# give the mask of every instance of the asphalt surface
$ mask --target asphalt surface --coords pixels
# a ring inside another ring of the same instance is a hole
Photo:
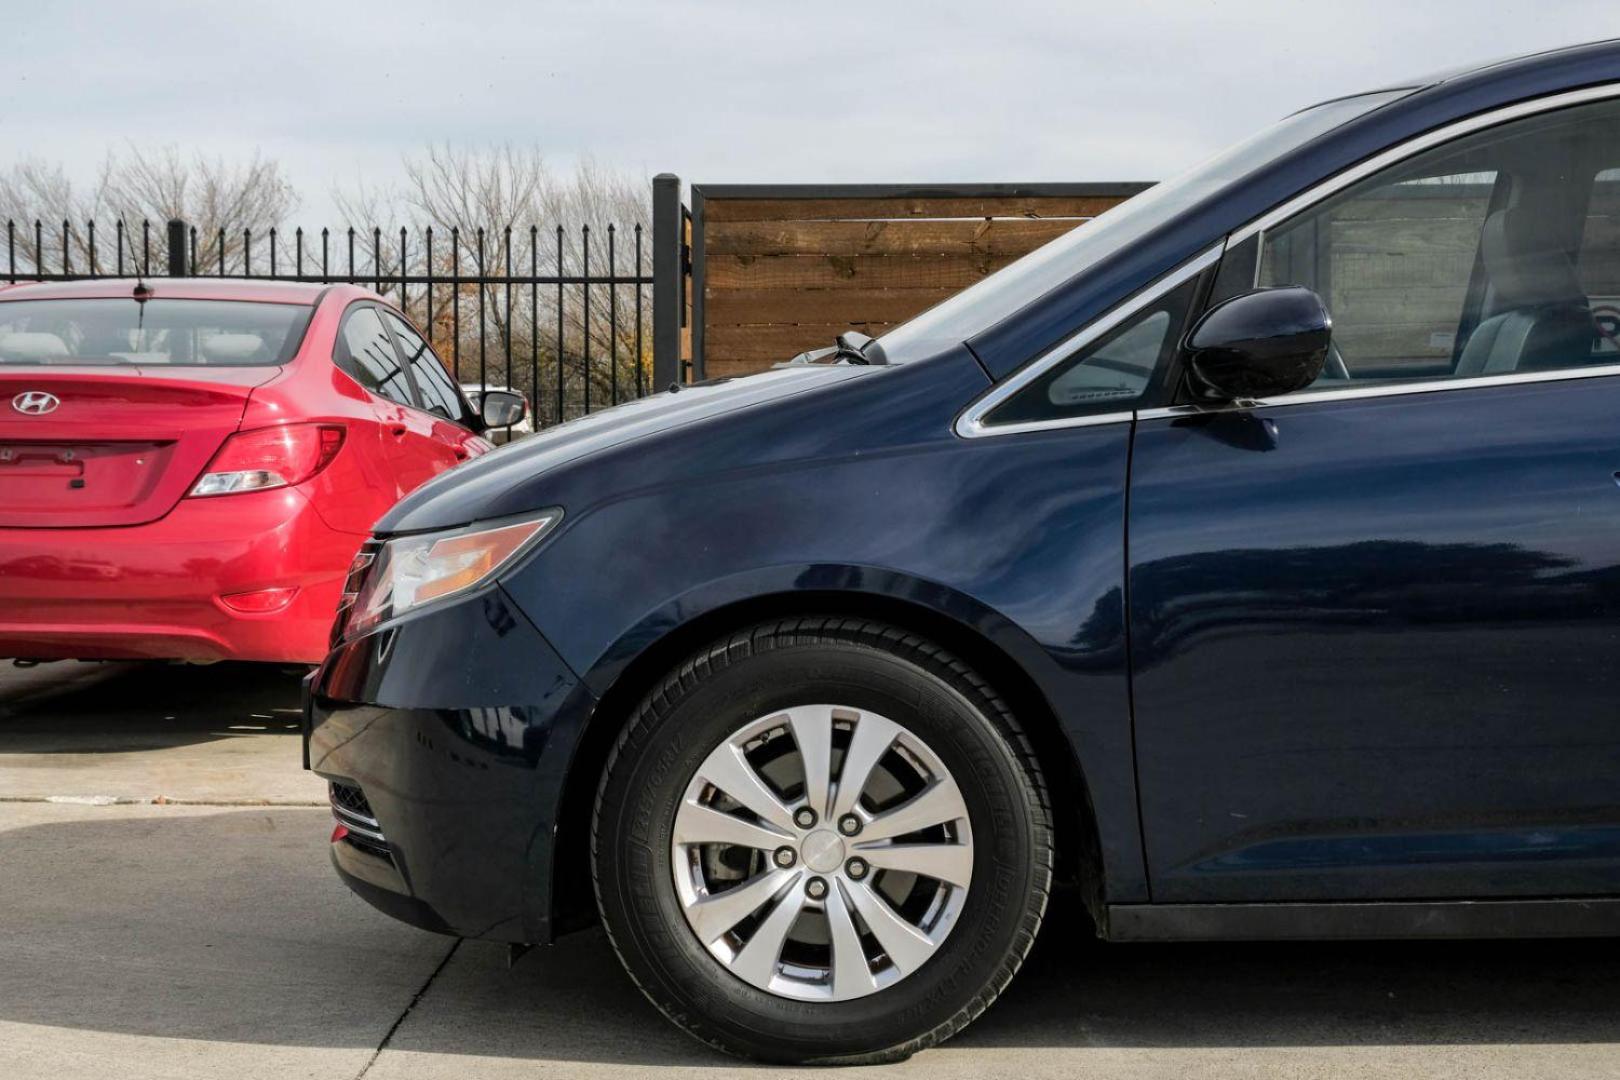
[[[633,989],[598,932],[534,951],[510,969],[503,948],[428,935],[390,921],[351,896],[329,872],[325,851],[330,824],[320,783],[299,770],[295,674],[265,668],[50,664],[36,669],[0,668],[0,1076],[7,1080],[190,1077],[430,1078],[792,1075],[717,1056],[670,1027]],[[898,1066],[840,1074],[938,1078],[1019,1077],[1620,1077],[1620,942],[1114,946],[1089,941],[1071,910],[1053,909],[1031,959],[1002,1000],[960,1038]]]

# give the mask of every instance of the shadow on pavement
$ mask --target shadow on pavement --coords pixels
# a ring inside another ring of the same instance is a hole
[[[246,734],[298,736],[300,669],[260,664],[226,663],[198,666],[143,662],[61,662],[21,668],[0,661],[0,753],[117,753],[196,744]]]
[[[22,825],[0,834],[5,870],[0,880],[0,1021],[176,1038],[309,1046],[373,1046],[447,952],[449,941],[395,924],[348,895],[325,864],[326,816],[319,810],[275,809],[219,813],[143,807],[70,821]],[[1078,906],[1062,898],[1054,904],[1033,957],[1002,999],[952,1048],[1192,1048],[1594,1043],[1615,1041],[1620,1010],[1620,941],[1177,945],[1102,945],[1088,938]],[[634,989],[599,931],[536,950],[510,970],[502,947],[464,942],[396,1033],[390,1051],[626,1064],[719,1064],[721,1059],[674,1031]]]

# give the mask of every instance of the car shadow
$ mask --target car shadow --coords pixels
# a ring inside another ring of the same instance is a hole
[[[266,664],[224,663],[202,666],[123,661],[117,662],[59,662],[21,668],[0,662],[0,753],[118,753],[198,744],[248,734],[297,736],[299,731],[299,680],[303,669]]]
[[[0,833],[6,865],[0,890],[0,1021],[165,1038],[322,1047],[375,1047],[397,1021],[389,1052],[605,1064],[734,1065],[671,1028],[631,985],[599,929],[533,951],[512,967],[498,944],[452,941],[396,924],[348,894],[325,863],[327,816],[317,809],[269,808],[220,812],[166,807],[75,809],[72,820],[17,824]],[[949,1046],[954,1050],[1146,1048],[1369,1047],[1613,1042],[1620,1008],[1620,941],[1543,941],[1114,945],[1093,941],[1075,903],[1057,897],[1030,960],[998,1003]]]
[[[1620,1014],[1620,941],[1540,941],[1172,944],[1120,945],[1095,941],[1075,908],[1053,908],[1029,960],[997,1003],[949,1045],[954,1049],[1153,1049],[1611,1043],[1616,1040],[1615,1016]],[[617,959],[599,930],[527,956],[510,973],[503,970],[504,954],[468,943],[451,980],[432,989],[396,1042],[403,1049],[462,1054],[494,1053],[519,1058],[601,1060],[609,1047],[614,1061],[688,1063],[703,1049],[655,1027],[661,1022],[617,969]],[[504,1031],[492,1049],[489,1030],[467,1021],[487,1016]],[[549,1017],[555,1009],[568,1022],[559,1026],[522,1018]]]

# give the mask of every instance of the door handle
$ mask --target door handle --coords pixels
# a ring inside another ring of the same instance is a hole
[[[390,427],[390,434],[397,438],[404,438],[408,432],[408,427],[404,425],[394,425]]]

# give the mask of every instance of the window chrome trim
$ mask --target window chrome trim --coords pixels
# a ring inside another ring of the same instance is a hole
[[[1229,235],[1229,245],[1233,247],[1280,224],[1347,187],[1381,170],[1422,152],[1470,133],[1541,113],[1620,96],[1620,83],[1613,82],[1519,102],[1457,121],[1416,136],[1347,168],[1259,216]],[[1257,270],[1260,264],[1261,252],[1257,252]]]
[[[1620,363],[1595,367],[1419,381],[1409,383],[1313,391],[1305,390],[1279,397],[1206,404],[1193,404],[1141,410],[1137,415],[1141,420],[1181,417],[1319,403],[1404,396],[1455,390],[1477,389],[1620,376]]]
[[[1130,409],[1019,423],[991,425],[984,422],[987,415],[1011,397],[1080,349],[1117,327],[1139,311],[1184,284],[1216,263],[1225,249],[1225,243],[1217,243],[1162,276],[1018,370],[1014,375],[996,384],[969,404],[957,418],[953,430],[959,437],[971,439],[1058,429],[1128,423],[1136,417],[1138,411]]]

